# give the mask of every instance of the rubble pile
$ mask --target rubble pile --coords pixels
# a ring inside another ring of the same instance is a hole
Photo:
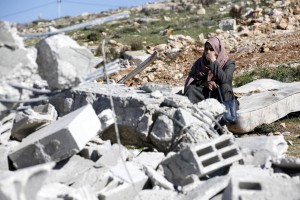
[[[83,81],[94,58],[88,51],[66,36],[58,35],[43,39],[37,45],[35,51],[25,48],[8,23],[2,21],[0,37],[1,44],[0,51],[6,53],[7,63],[0,65],[2,69],[10,72],[1,76],[0,106],[0,200],[33,200],[76,199],[89,200],[176,199],[180,200],[191,199],[300,199],[300,159],[286,156],[288,146],[282,135],[278,136],[235,138],[229,131],[219,135],[217,122],[225,111],[225,107],[214,99],[208,99],[193,106],[186,97],[176,94],[180,88],[174,88],[167,85],[148,84],[140,88],[131,88],[121,84],[100,84],[95,81]],[[22,56],[19,61],[13,55],[20,49],[25,55],[29,52],[35,52],[33,56]],[[33,69],[23,76],[16,76],[23,69]],[[37,99],[41,95],[46,98]]]

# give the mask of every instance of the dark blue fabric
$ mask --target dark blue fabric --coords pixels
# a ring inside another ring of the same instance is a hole
[[[226,113],[224,113],[224,117],[225,121],[230,122],[228,123],[232,123],[236,122],[237,118],[237,102],[235,98],[232,100],[223,101],[223,103],[226,108]]]

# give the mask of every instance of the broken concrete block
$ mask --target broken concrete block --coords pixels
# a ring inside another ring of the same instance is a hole
[[[249,167],[246,175],[244,172],[245,170],[241,173],[238,172],[237,168],[230,170],[234,173],[229,173],[231,177],[230,183],[224,191],[222,199],[224,200],[231,199],[235,200],[244,199],[272,199],[276,200],[287,199],[295,199],[295,200],[300,198],[300,189],[299,191],[300,184],[299,180],[296,180],[286,177],[273,176],[265,170],[257,168],[252,171]],[[237,166],[243,169],[243,166]],[[263,172],[258,173],[259,170]]]
[[[283,136],[281,135],[277,135],[279,136],[254,136],[248,137],[236,138],[236,143],[241,149],[244,159],[244,163],[246,164],[257,165],[265,165],[270,159],[283,157],[286,153],[288,148],[288,146]]]
[[[108,151],[111,147],[111,142],[108,140],[104,141],[99,138],[99,136],[97,136],[92,139],[92,140],[88,142],[81,152],[79,153],[80,155],[81,156],[87,159],[89,159],[95,162]]]
[[[205,181],[201,181],[199,185],[187,193],[181,200],[195,200],[199,199],[200,196],[202,198],[200,199],[206,200],[210,199],[216,195],[221,192],[228,186],[230,179],[230,177],[228,176],[218,176],[214,177]]]
[[[98,198],[100,199],[107,200],[131,200],[138,194],[136,193],[140,191],[146,186],[148,179],[144,172],[141,171],[134,163],[130,162],[126,162],[125,165],[121,164],[114,166],[109,169],[113,176],[118,178],[119,179],[124,180],[122,184],[115,185],[117,186],[113,188],[104,188],[104,189],[100,191]]]
[[[106,166],[107,167],[111,167],[117,165],[122,162],[122,160],[126,161],[127,160],[132,160],[133,155],[129,152],[127,148],[122,145],[120,146],[119,144],[115,144],[111,146],[111,147],[107,152],[103,154],[103,156],[98,159],[95,164],[96,167],[102,167]]]
[[[57,119],[57,112],[54,107],[50,104],[45,104],[47,105],[41,105],[33,107],[32,110],[30,109],[17,113],[15,123],[13,124],[11,136],[16,139],[20,141],[31,133],[38,129],[42,126],[45,126],[53,122]]]
[[[38,191],[37,198],[39,200],[52,200],[65,199],[92,200],[98,200],[97,196],[96,195],[92,190],[91,188],[87,186],[79,188],[73,188],[63,184],[57,183],[53,183],[49,184],[43,185],[39,192]]]
[[[3,200],[30,200],[28,199],[37,200],[37,194],[49,172],[53,167],[55,163],[46,163],[48,164],[39,165],[25,169],[14,171],[12,174],[11,172],[7,173],[0,173],[0,199]]]
[[[80,46],[74,40],[67,36],[63,35],[53,35],[55,36],[48,37],[40,41],[36,46],[38,53],[37,59],[38,69],[40,76],[47,81],[50,89],[67,89],[76,86],[81,83],[83,78],[87,73],[90,66],[90,62],[94,57],[90,50],[86,47]]]
[[[162,162],[160,166],[164,173],[167,179],[176,185],[183,185],[187,184],[186,180],[188,180],[189,176],[196,175],[199,177],[201,177],[222,168],[232,164],[235,162],[242,160],[242,156],[240,152],[231,135],[224,135],[212,140],[208,142],[203,143],[192,146],[188,146],[184,149],[174,155],[167,158]]]
[[[33,133],[23,140],[20,144],[9,156],[16,168],[22,168],[42,163],[53,161],[57,162],[65,159],[77,153],[82,150],[86,143],[96,135],[101,128],[99,120],[94,110],[90,104],[89,104],[66,115],[49,125]]]

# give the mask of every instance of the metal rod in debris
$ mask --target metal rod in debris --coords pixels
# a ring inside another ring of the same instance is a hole
[[[121,60],[117,59],[116,60],[112,62],[107,64],[106,66],[106,70],[104,73],[104,67],[101,67],[96,70],[93,72],[89,74],[84,78],[84,82],[89,82],[95,80],[96,80],[105,76],[105,72],[107,76],[108,75],[118,72],[121,68],[120,65],[120,61]]]
[[[130,79],[143,70],[147,67],[155,60],[157,56],[157,52],[155,51],[154,53],[143,62],[136,68],[128,74],[121,78],[118,82],[118,83],[122,84],[126,81]]]

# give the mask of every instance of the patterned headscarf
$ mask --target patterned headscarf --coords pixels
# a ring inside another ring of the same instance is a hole
[[[214,79],[213,75],[210,70],[209,72],[206,67],[210,65],[210,62],[206,59],[205,52],[203,52],[202,56],[195,62],[185,82],[185,88],[194,80],[198,77],[200,72],[203,72],[207,74],[207,80],[209,81]],[[216,60],[219,64],[220,67],[223,68],[225,64],[228,60],[229,58],[225,50],[224,44],[220,39],[216,37],[212,37],[207,40],[205,44],[208,43],[209,43],[217,54],[217,60]]]

